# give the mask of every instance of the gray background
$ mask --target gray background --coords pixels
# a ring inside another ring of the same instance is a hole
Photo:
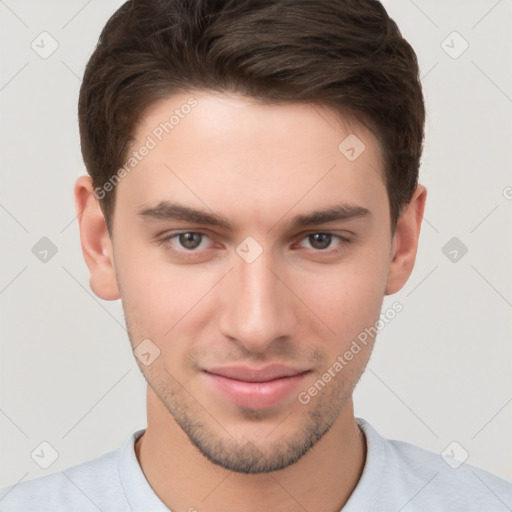
[[[384,4],[418,54],[428,113],[421,181],[429,191],[416,268],[403,290],[385,300],[383,311],[399,300],[405,309],[381,331],[371,361],[355,392],[356,415],[368,419],[384,437],[408,441],[439,453],[456,440],[455,452],[468,451],[470,462],[512,481],[512,342],[512,272],[511,188],[512,94],[511,60],[512,0],[437,1],[388,0]],[[82,72],[105,22],[122,2],[111,0],[50,1],[0,0],[0,52],[1,183],[0,220],[3,235],[0,268],[1,353],[0,440],[0,486],[52,473],[118,448],[132,431],[145,427],[145,384],[130,350],[120,301],[104,302],[90,291],[88,271],[82,257],[72,194],[75,179],[85,172],[80,153],[77,120],[77,101]],[[41,442],[48,442],[59,455],[47,469],[41,468],[32,452],[41,453]],[[46,236],[58,249],[41,261],[32,250]],[[59,45],[53,54],[44,59],[30,46],[34,40],[39,52],[51,50],[51,40],[42,33],[46,30]],[[459,56],[466,40],[470,47]],[[462,256],[461,243],[469,250]]]

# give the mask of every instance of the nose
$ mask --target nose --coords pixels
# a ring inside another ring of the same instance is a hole
[[[219,327],[224,336],[235,340],[249,351],[255,353],[263,353],[270,350],[271,345],[292,337],[298,326],[297,302],[292,293],[285,285],[286,280],[272,258],[264,251],[257,260],[249,264],[235,254],[234,266],[223,288],[221,301],[223,310],[219,316]]]

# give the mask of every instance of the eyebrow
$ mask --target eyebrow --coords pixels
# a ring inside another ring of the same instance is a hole
[[[209,213],[201,210],[165,201],[161,201],[155,206],[142,208],[136,213],[140,218],[151,220],[176,220],[217,227],[221,227],[231,231],[233,230],[233,226],[228,220],[213,213]],[[347,221],[355,218],[370,217],[372,213],[368,209],[358,205],[343,203],[320,210],[316,210],[307,214],[302,215],[298,215],[292,219],[291,224],[292,228],[297,228],[335,221]]]

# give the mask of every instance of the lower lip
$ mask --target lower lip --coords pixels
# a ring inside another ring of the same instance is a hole
[[[205,374],[219,391],[233,403],[237,406],[252,409],[266,409],[277,405],[290,395],[297,388],[304,378],[310,372],[305,372],[293,376],[280,378],[265,382],[247,382],[229,378],[206,372]]]

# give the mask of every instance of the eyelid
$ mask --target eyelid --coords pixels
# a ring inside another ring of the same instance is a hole
[[[311,236],[317,234],[321,234],[330,236],[335,239],[338,240],[338,244],[333,247],[326,249],[316,249],[312,248],[311,250],[315,252],[322,253],[326,253],[333,252],[339,249],[340,245],[342,247],[352,243],[353,241],[352,239],[345,235],[328,231],[317,230],[315,231],[311,231],[304,234],[301,234],[297,241],[299,243],[307,239]]]
[[[167,243],[183,234],[194,234],[202,236],[203,238],[207,238],[213,241],[212,237],[207,234],[206,232],[197,230],[189,229],[184,230],[168,231],[157,237],[158,243]],[[193,252],[191,250],[187,252]]]
[[[295,243],[299,243],[305,240],[309,237],[316,234],[322,234],[330,236],[338,240],[338,244],[331,248],[325,249],[317,249],[311,248],[310,251],[321,253],[326,253],[335,252],[342,247],[352,243],[353,239],[345,235],[326,230],[312,230],[310,231],[303,232],[294,237]],[[209,237],[208,232],[191,229],[169,231],[164,233],[158,237],[159,246],[165,243],[171,245],[171,240],[172,240],[185,233],[196,234],[208,239],[212,242],[215,242],[210,235]],[[208,249],[187,249],[182,247],[181,249],[171,249],[176,252],[194,254]]]
[[[308,229],[301,232],[294,236],[297,238],[307,236],[314,234],[326,234],[336,236],[356,237],[356,234],[349,230],[344,229],[342,230],[331,228],[314,228],[312,229]]]

